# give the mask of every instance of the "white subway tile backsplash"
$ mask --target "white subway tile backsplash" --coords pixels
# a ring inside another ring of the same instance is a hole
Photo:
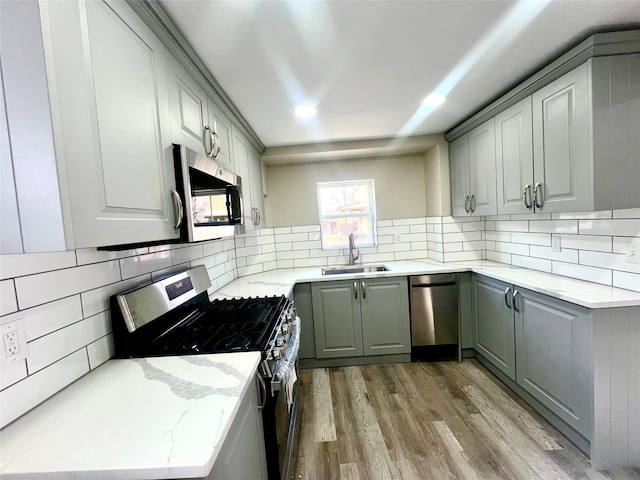
[[[427,242],[425,241],[419,241],[417,242],[411,242],[410,244],[412,252],[413,251],[423,250],[427,250]]]
[[[572,212],[556,213],[552,214],[552,219],[608,219],[612,218],[612,213],[609,209],[608,211],[584,212]]]
[[[251,275],[264,272],[263,271],[263,265],[261,264],[258,264],[254,265],[249,265],[245,267],[239,267],[237,268],[238,274],[239,277]]]
[[[114,356],[115,352],[113,342],[113,334],[109,334],[87,345],[87,351],[90,368],[94,369]]]
[[[637,219],[640,218],[640,208],[631,208],[629,209],[613,210],[613,218],[633,218]]]
[[[271,262],[267,262],[263,264],[263,268],[265,272],[273,270],[277,268],[277,261],[273,261]]]
[[[8,387],[27,377],[28,371],[27,373],[26,362],[24,359],[20,361],[2,368],[0,379],[0,390],[3,390]]]
[[[0,282],[0,316],[8,314],[17,311],[18,309],[14,280],[5,280]]]
[[[222,239],[223,245],[223,250],[231,250],[235,249],[235,239],[233,238]]]
[[[444,253],[430,250],[428,252],[428,258],[435,261],[442,262],[444,261]]]
[[[319,241],[308,241],[296,242],[292,242],[292,250],[305,250],[318,249],[322,248],[321,241],[317,240]]]
[[[452,233],[443,233],[443,242],[446,243],[453,242],[476,241],[482,240],[482,236],[481,232],[477,231],[472,232]]]
[[[319,266],[328,266],[327,257],[314,257],[316,258],[295,259],[293,260],[294,268],[310,267]]]
[[[614,269],[613,274],[613,286],[615,287],[627,289],[636,291],[640,292],[640,275],[632,273],[616,271]]]
[[[131,257],[119,260],[122,274],[122,279],[132,278],[140,275],[169,267],[173,265],[172,254],[170,250],[135,257]],[[78,267],[82,269],[87,267]],[[97,264],[101,266],[105,264]]]
[[[422,250],[415,250],[404,252],[398,252],[394,253],[394,257],[395,261],[410,260],[422,260],[427,259],[428,253],[426,248]]]
[[[378,228],[383,227],[391,227],[393,224],[392,220],[378,220],[376,223]]]
[[[18,304],[21,309],[27,308],[116,282],[121,280],[119,266],[117,260],[93,264],[23,277],[15,279]],[[132,259],[124,259],[119,262],[127,261]],[[167,255],[164,253],[152,255]]]
[[[300,258],[309,258],[309,250],[301,250],[299,251],[290,251],[276,252],[276,261],[284,260]]]
[[[271,253],[276,251],[276,247],[275,244],[268,244],[264,245],[261,245],[261,249],[262,253]]]
[[[574,250],[562,247],[560,252],[553,252],[552,247],[531,245],[529,256],[540,258],[559,261],[569,263],[578,263],[578,250]]]
[[[103,312],[75,323],[28,343],[28,351],[27,366],[30,375],[53,363],[75,351],[108,334],[111,330],[111,325],[109,312]]]
[[[203,244],[203,256],[208,256],[220,253],[224,251],[223,241],[219,240],[214,241]]]
[[[496,251],[518,255],[529,256],[529,245],[515,244],[514,243],[496,242],[495,247]]]
[[[281,234],[290,234],[292,231],[291,227],[279,227],[273,229],[273,233],[276,235]]]
[[[599,268],[587,266],[552,261],[552,273],[588,281],[608,285],[612,285],[612,270]]]
[[[511,232],[505,232],[487,231],[484,236],[486,241],[487,240],[504,242],[510,242],[511,240]]]
[[[267,245],[272,245],[274,244],[274,240],[273,236],[259,236],[257,237],[246,238],[245,241],[245,246],[250,247],[248,246]]]
[[[574,234],[578,233],[578,220],[550,220],[546,221],[529,221],[529,232],[551,233]]]
[[[579,228],[580,234],[623,236],[631,236],[636,237],[640,236],[640,219],[612,219],[610,220],[579,220]]]
[[[239,259],[245,257],[249,257],[260,254],[261,250],[260,246],[250,246],[252,247],[248,247],[236,248],[236,259]]]
[[[278,269],[291,268],[295,267],[294,266],[293,259],[289,260],[277,260],[276,264]]]
[[[512,255],[506,253],[494,251],[487,251],[486,254],[487,260],[489,260],[501,263],[507,264],[511,264],[511,261]]]
[[[443,251],[446,253],[463,251],[462,242],[450,242],[452,243],[447,243],[443,244]]]
[[[263,228],[259,230],[259,235],[262,236],[273,236],[274,234],[274,229],[272,228]]]
[[[553,235],[560,237],[561,245],[562,248],[569,248],[581,250],[587,250],[608,252],[612,252],[612,238],[608,236],[572,235]]]
[[[420,233],[425,233],[427,230],[427,225],[423,223],[422,224],[410,225],[410,232],[411,234]]]
[[[393,252],[386,253],[370,254],[362,257],[362,263],[386,262],[394,261],[395,257]]]
[[[529,213],[523,214],[513,214],[509,215],[509,219],[513,221],[517,221],[524,220],[526,221],[531,220],[551,220],[551,214],[547,213],[535,213],[537,214]]]
[[[290,242],[309,241],[309,233],[292,233],[290,234],[275,234],[275,243],[277,244],[285,242]]]
[[[246,258],[247,265],[255,265],[260,263],[264,263],[276,260],[276,252],[271,252],[273,253],[268,253],[251,256]]]
[[[394,243],[394,236],[392,235],[386,235],[384,236],[379,236],[377,237],[377,241],[378,245],[381,245]]]
[[[305,226],[297,226],[291,227],[291,231],[292,233],[313,232],[320,232],[320,225],[309,225]]]
[[[407,251],[411,250],[411,245],[408,243],[398,243],[394,244],[378,245],[378,253],[385,253],[394,252]]]
[[[525,268],[551,273],[552,269],[552,260],[531,257],[516,255],[511,255],[511,264],[515,266],[519,266]]]
[[[378,235],[388,235],[409,234],[410,232],[410,225],[401,225],[403,226],[381,227],[378,228]]]
[[[275,250],[276,252],[287,251],[291,251],[292,249],[292,242],[284,242],[282,243],[276,243],[275,246]]]
[[[482,250],[486,249],[486,243],[484,240],[481,240],[477,241],[463,242],[463,250],[466,251],[478,250]]]
[[[184,248],[176,249],[172,250],[172,257],[173,265],[175,265],[195,260],[204,256],[203,249],[202,245],[195,245]]]
[[[459,223],[455,222],[457,223],[447,223],[442,225],[442,233],[458,233],[463,231],[463,223]]]
[[[24,322],[26,340],[31,341],[49,333],[67,326],[83,319],[83,313],[79,294],[66,298],[15,313],[7,317],[3,318],[3,323],[15,319],[22,318]]]
[[[236,260],[236,266],[237,268],[246,266],[247,265],[247,261],[246,257],[241,257],[237,259]]]
[[[485,222],[483,221],[476,221],[474,222],[467,222],[462,224],[463,226],[463,230],[464,232],[473,231],[484,231],[485,229]]]
[[[620,271],[640,274],[640,264],[626,263],[626,256],[622,254],[587,251],[581,251],[579,257],[579,263],[582,265],[586,265],[604,268],[614,269]]]
[[[494,225],[496,231],[517,232],[525,232],[529,231],[529,221],[500,221],[496,220]]]
[[[462,252],[458,252],[444,253],[444,261],[446,262],[465,261],[482,260],[482,251],[470,251],[466,252],[464,251]]]
[[[479,221],[482,217],[473,216],[457,217],[445,216],[443,217],[442,218],[442,223],[463,222],[475,222]]]
[[[393,219],[392,221],[392,225],[394,226],[409,225],[414,225],[425,224],[425,218],[423,217],[413,217],[415,218]]]
[[[83,265],[128,257],[141,255],[149,253],[149,247],[144,247],[142,248],[132,249],[117,251],[100,251],[94,248],[77,249],[76,251],[77,265]]]
[[[76,266],[76,256],[75,251],[71,251],[23,254],[5,255],[0,256],[0,279],[4,279],[17,277],[61,269]]]
[[[405,234],[400,236],[401,242],[413,242],[426,241],[426,234],[424,233],[412,233],[408,234]]]
[[[511,232],[511,242],[515,243],[524,244],[546,246],[551,246],[551,234],[547,233],[533,233]]]
[[[11,387],[0,392],[0,403],[2,407],[0,411],[0,428],[6,425],[51,396],[89,371],[89,366],[86,349],[83,348],[33,375],[29,376]]]
[[[427,241],[429,242],[442,243],[443,239],[443,234],[441,233],[427,233]]]

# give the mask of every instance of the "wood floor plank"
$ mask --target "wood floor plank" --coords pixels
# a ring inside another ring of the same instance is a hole
[[[333,405],[330,384],[330,380],[328,370],[323,368],[314,370],[313,379],[313,390],[314,438],[315,442],[321,442],[336,441],[336,434]]]
[[[588,480],[640,480],[640,470],[632,469],[598,472],[591,468],[589,460],[563,436],[527,406],[477,362],[473,360],[462,362],[417,363],[309,370],[301,372],[301,400],[304,404],[298,467],[296,473],[298,479],[353,479],[460,480],[468,479],[491,480],[551,480],[555,479]]]

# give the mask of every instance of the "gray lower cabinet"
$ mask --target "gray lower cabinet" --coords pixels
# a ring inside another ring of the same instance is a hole
[[[320,359],[410,353],[411,348],[408,291],[407,278],[403,277],[321,282],[311,284],[311,291],[315,340],[315,356]]]
[[[516,364],[514,316],[509,303],[511,299],[510,293],[512,289],[511,285],[490,278],[474,275],[472,279],[471,289],[473,328],[473,348],[512,380],[516,381]]]
[[[592,387],[592,321],[588,309],[514,286],[514,299],[516,346],[516,370],[517,383],[525,390],[577,431],[587,438],[591,437],[592,401],[593,396]]]
[[[211,471],[205,480],[267,480],[266,459],[262,421],[262,417],[258,408],[258,390],[255,382],[247,392],[243,400]]]

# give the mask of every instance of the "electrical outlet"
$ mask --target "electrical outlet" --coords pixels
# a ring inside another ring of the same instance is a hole
[[[632,240],[627,244],[625,252],[625,262],[632,264],[640,264],[640,240]]]
[[[27,356],[26,334],[24,328],[24,322],[21,318],[10,323],[2,325],[0,329],[1,339],[1,352],[0,357],[1,361],[0,366],[4,368],[14,364],[19,361],[24,360]]]
[[[552,236],[552,252],[559,253],[561,252],[561,237],[556,236]]]

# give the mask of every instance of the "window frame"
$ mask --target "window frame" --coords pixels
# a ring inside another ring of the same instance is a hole
[[[340,250],[348,248],[348,239],[345,245],[335,246],[326,246],[322,225],[324,220],[357,218],[362,217],[368,217],[371,224],[371,229],[372,243],[361,243],[357,244],[358,248],[377,246],[377,235],[375,193],[375,184],[373,179],[363,179],[361,180],[335,181],[325,182],[317,182],[316,185],[319,220],[320,226],[321,246],[322,250]],[[358,186],[369,183],[369,208],[367,213],[361,212],[323,215],[322,210],[321,193],[321,188],[333,187]]]

